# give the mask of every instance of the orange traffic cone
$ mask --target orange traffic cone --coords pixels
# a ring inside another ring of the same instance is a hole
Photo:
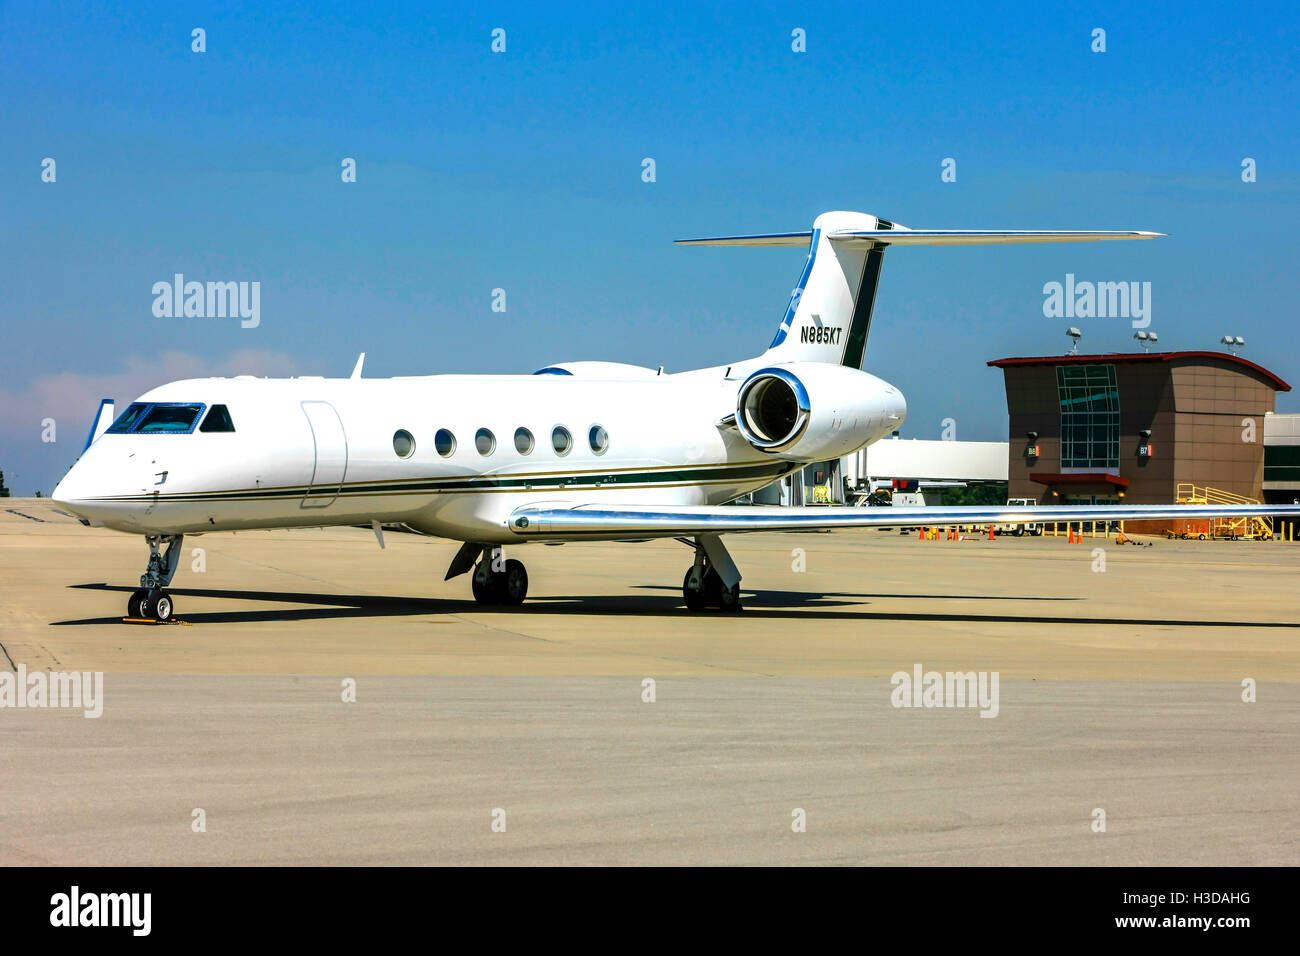
[[[994,526],[990,523],[988,534],[988,540],[992,541],[995,540]]]
[[[1074,543],[1074,536],[1073,529],[1072,525],[1067,524],[1068,532],[1068,538],[1067,543]]]
[[[925,528],[920,526],[918,533],[918,540],[925,540]]]

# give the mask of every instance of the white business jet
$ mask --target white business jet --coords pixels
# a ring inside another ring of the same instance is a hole
[[[533,542],[678,538],[695,550],[682,586],[686,608],[739,610],[741,575],[721,540],[728,533],[883,526],[983,524],[1019,521],[1098,520],[1298,514],[1300,506],[1135,506],[880,508],[726,506],[808,464],[849,454],[899,429],[906,415],[905,397],[893,386],[861,369],[885,249],[895,246],[1153,239],[1151,232],[913,230],[860,212],[828,212],[817,217],[810,232],[684,240],[686,245],[808,247],[808,258],[775,336],[766,352],[723,366],[673,374],[626,364],[581,362],[549,366],[529,375],[447,375],[362,379],[362,356],[350,379],[245,377],[180,380],[146,392],[114,419],[111,402],[102,406],[85,451],[54,492],[55,500],[90,524],[143,535],[151,551],[146,570],[128,603],[128,616],[168,620],[175,608],[168,592],[184,536],[223,531],[369,524],[382,544],[385,525],[463,542],[445,577],[471,572],[475,600],[488,605],[517,605],[525,599],[529,579],[521,561],[505,558],[503,547]]]

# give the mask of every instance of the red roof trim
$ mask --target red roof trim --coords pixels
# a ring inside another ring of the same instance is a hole
[[[1108,473],[1031,473],[1029,477],[1031,481],[1045,485],[1062,484],[1091,484],[1108,483],[1125,489],[1130,484],[1129,480],[1119,476]]]
[[[1003,368],[1022,366],[1052,366],[1066,364],[1080,364],[1148,362],[1168,362],[1176,359],[1197,358],[1212,358],[1239,365],[1259,373],[1270,381],[1278,391],[1291,391],[1291,386],[1275,374],[1259,365],[1232,353],[1217,351],[1196,350],[1162,353],[1114,353],[1110,354],[1041,356],[1037,357],[1014,357],[988,361],[987,366]]]

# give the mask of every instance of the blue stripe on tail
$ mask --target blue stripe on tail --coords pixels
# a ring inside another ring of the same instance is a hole
[[[769,348],[775,348],[784,341],[791,327],[798,305],[810,276],[813,268],[820,235],[820,229],[814,229],[812,233],[809,254],[806,264],[792,295],[787,312]]]

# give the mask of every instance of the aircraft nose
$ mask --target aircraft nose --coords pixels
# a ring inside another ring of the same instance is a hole
[[[104,516],[104,504],[101,500],[104,493],[102,477],[97,468],[88,466],[84,457],[74,465],[57,485],[50,498],[66,510],[91,523],[99,522]]]
[[[81,469],[79,464],[75,464],[56,486],[51,496],[51,500],[60,505],[75,511],[78,502],[88,496],[85,493],[85,472]]]
[[[140,528],[141,511],[140,496],[161,483],[158,475],[141,476],[140,468],[161,469],[155,460],[141,466],[132,464],[135,456],[130,449],[108,448],[96,443],[84,453],[57,485],[51,497],[59,506],[92,526],[105,525],[119,530],[136,531]],[[159,472],[165,481],[165,472]]]

